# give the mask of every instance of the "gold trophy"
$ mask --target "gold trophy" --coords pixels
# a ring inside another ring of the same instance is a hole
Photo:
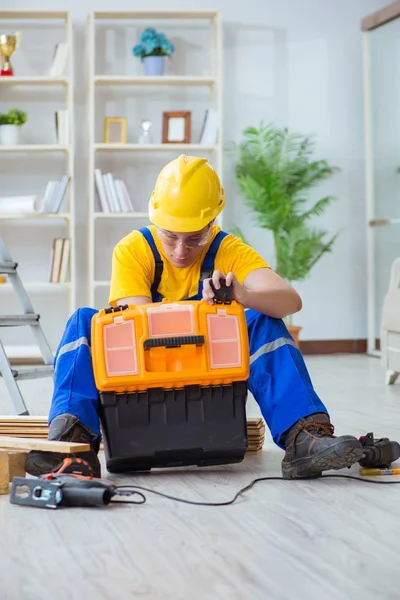
[[[0,34],[0,53],[2,60],[2,64],[0,74],[0,76],[10,76],[14,75],[13,69],[10,60],[11,55],[15,52],[19,45],[20,41],[20,33],[19,32],[12,34]]]

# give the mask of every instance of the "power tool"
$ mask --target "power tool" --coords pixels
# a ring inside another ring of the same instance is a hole
[[[134,504],[141,504],[145,502],[145,497],[140,491],[122,491],[112,482],[107,480],[94,478],[89,464],[84,460],[77,458],[66,458],[58,470],[38,478],[13,477],[9,503],[40,508],[55,508],[63,506],[88,507],[109,505],[115,496],[129,496],[136,495],[140,499],[131,501]]]
[[[365,468],[389,468],[392,463],[400,458],[400,446],[398,442],[389,440],[389,438],[385,438],[375,439],[372,432],[371,432],[366,435],[359,438],[360,443],[362,444],[364,453],[362,458],[359,462],[360,465]]]

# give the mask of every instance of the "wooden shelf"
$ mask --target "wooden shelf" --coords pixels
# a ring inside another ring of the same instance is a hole
[[[110,281],[104,281],[98,280],[93,282],[94,287],[103,287],[110,286]]]
[[[19,144],[11,146],[0,145],[0,153],[24,153],[57,152],[62,152],[67,154],[70,150],[70,146],[66,146],[47,144]]]
[[[187,11],[189,12],[174,10],[169,11],[153,10],[145,10],[141,11],[94,11],[94,18],[99,20],[112,19],[170,19],[174,20],[177,19],[181,20],[186,19],[213,19],[218,15],[218,11],[197,10],[199,11]]]
[[[32,290],[36,289],[40,291],[46,292],[55,291],[60,292],[65,291],[69,291],[71,286],[70,282],[61,283],[39,282],[27,282],[23,281],[23,284],[26,289]],[[0,284],[0,292],[14,291],[13,285],[8,282]]]
[[[143,144],[131,144],[127,143],[123,144],[102,143],[93,145],[96,151],[109,151],[128,152],[132,151],[145,152],[172,151],[188,151],[192,150],[197,151],[212,152],[218,150],[218,145],[212,145],[210,146],[198,144],[170,143],[141,145]]]
[[[115,218],[119,219],[123,218],[138,219],[148,218],[148,212],[139,212],[129,213],[123,212],[119,213],[111,213],[95,212],[92,216],[96,219],[106,219]]]
[[[3,86],[60,86],[60,85],[65,87],[69,85],[69,78],[62,76],[57,77],[49,76],[11,76],[7,77],[0,77],[0,85]]]
[[[38,221],[45,220],[64,220],[69,221],[71,217],[69,213],[40,213],[18,214],[0,214],[0,220],[34,220]]]
[[[167,86],[205,86],[212,87],[217,81],[217,77],[193,76],[142,76],[96,75],[93,82],[97,85],[133,85],[150,86],[154,85]]]
[[[40,10],[36,11],[22,10],[0,10],[0,19],[32,19],[36,20],[49,19],[61,19],[68,20],[69,13],[65,11],[50,11]]]

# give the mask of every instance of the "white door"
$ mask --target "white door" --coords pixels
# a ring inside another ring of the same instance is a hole
[[[379,354],[380,323],[383,301],[389,285],[391,263],[396,257],[400,257],[400,17],[374,30],[364,33],[364,54],[366,139],[367,220],[368,303],[368,353]]]

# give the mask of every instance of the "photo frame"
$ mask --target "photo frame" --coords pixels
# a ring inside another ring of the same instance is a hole
[[[173,111],[171,112],[163,112],[163,120],[162,143],[185,143],[189,144],[191,141],[191,111]]]
[[[127,139],[127,121],[125,117],[109,117],[104,119],[104,143],[111,143],[115,144],[122,143],[120,144],[126,143]]]

